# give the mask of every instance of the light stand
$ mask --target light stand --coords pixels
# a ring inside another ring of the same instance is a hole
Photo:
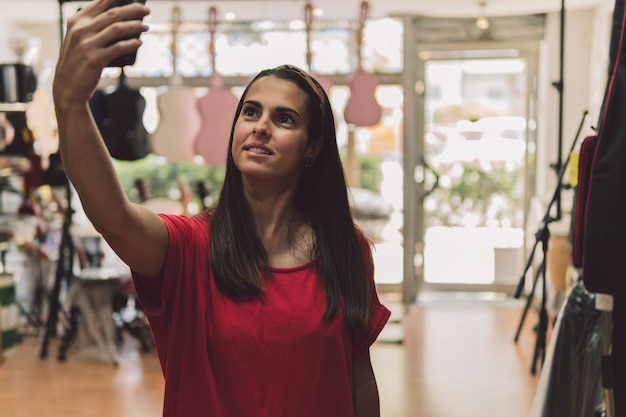
[[[60,297],[63,283],[66,287],[69,287],[73,270],[74,248],[70,233],[73,212],[71,201],[71,185],[68,180],[66,185],[67,207],[65,217],[62,228],[62,234],[59,249],[59,254],[56,266],[56,272],[54,284],[50,296],[48,317],[47,315],[46,329],[42,343],[40,354],[40,358],[45,359],[48,354],[48,345],[51,337],[57,337],[57,326],[60,310],[61,301]]]
[[[550,236],[549,223],[559,219],[551,217],[552,206],[558,201],[563,178],[570,159],[583,127],[588,111],[585,110],[565,163],[561,166],[555,191],[537,231],[535,235],[536,239],[513,297],[520,298],[525,286],[526,276],[533,263],[537,246],[541,241],[542,247],[542,260],[540,266],[535,275],[533,284],[530,292],[527,297],[527,301],[516,333],[514,341],[517,342],[528,311],[532,303],[539,278],[542,277],[542,293],[541,304],[539,312],[539,322],[537,328],[537,336],[531,371],[533,375],[536,373],[536,363],[540,357],[542,364],[545,357],[546,337],[548,322],[548,316],[546,306],[546,258],[548,250],[548,244]]]
[[[44,335],[40,352],[40,358],[45,359],[48,355],[48,347],[50,339],[57,336],[57,327],[61,304],[61,291],[63,284],[68,288],[72,277],[74,257],[74,247],[70,232],[74,210],[72,208],[72,193],[71,184],[66,176],[64,185],[66,189],[67,206],[61,234],[61,239],[58,252],[59,254],[56,266],[56,271],[54,284],[49,297],[49,310],[46,325],[46,330]],[[63,6],[64,0],[58,0],[59,4],[59,20],[60,40],[63,41],[64,35],[64,27]]]

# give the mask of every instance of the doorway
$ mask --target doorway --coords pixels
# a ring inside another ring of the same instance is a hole
[[[402,295],[405,305],[413,303],[423,291],[445,291],[513,293],[522,273],[526,242],[526,219],[534,193],[537,125],[538,59],[545,28],[545,15],[493,17],[487,29],[476,27],[475,19],[419,17],[404,17],[404,67],[402,83],[404,91],[403,148],[403,270]]]
[[[518,48],[496,49],[443,49],[419,52],[418,62],[424,75],[423,116],[423,141],[418,158],[422,163],[421,178],[416,179],[424,184],[421,205],[423,231],[421,252],[423,264],[422,289],[430,290],[512,292],[523,270],[525,217],[529,140],[533,117],[529,79],[530,57],[527,51]]]

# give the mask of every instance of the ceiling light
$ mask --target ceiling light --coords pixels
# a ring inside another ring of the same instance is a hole
[[[476,20],[475,24],[479,29],[484,30],[488,28],[490,24],[485,12],[486,3],[481,1],[480,6],[480,14],[478,18]]]

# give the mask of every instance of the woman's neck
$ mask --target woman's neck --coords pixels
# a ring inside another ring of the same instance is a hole
[[[291,267],[300,265],[309,262],[313,239],[313,235],[311,229],[303,218],[298,213],[294,205],[295,188],[282,189],[276,186],[264,187],[259,184],[244,183],[244,191],[253,216],[257,234],[263,243],[272,267]]]

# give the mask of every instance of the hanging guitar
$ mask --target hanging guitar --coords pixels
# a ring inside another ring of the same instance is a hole
[[[90,106],[98,127],[111,156],[116,159],[128,161],[138,160],[147,156],[150,152],[149,135],[143,123],[143,116],[146,106],[146,101],[139,91],[128,86],[124,69],[122,68],[117,87],[114,91],[108,94],[101,90],[96,91],[90,101]]]
[[[165,157],[168,161],[176,163],[193,161],[195,154],[194,145],[195,139],[200,128],[201,122],[196,106],[197,98],[192,87],[185,86],[177,68],[177,39],[180,23],[180,7],[174,6],[172,14],[172,39],[171,48],[173,68],[173,74],[169,83],[168,89],[157,97],[157,102],[160,118],[159,123],[155,131],[151,136],[150,145],[155,154]]]
[[[349,82],[350,92],[350,96],[347,102],[344,112],[344,118],[347,123],[356,126],[362,126],[366,127],[375,125],[380,121],[381,115],[381,109],[375,97],[375,90],[379,83],[379,79],[377,75],[365,71],[362,66],[362,49],[363,29],[369,13],[369,5],[367,1],[363,1],[361,5],[359,25],[356,35],[357,45],[358,69]]]
[[[2,112],[0,114],[0,152],[4,150],[13,140],[15,136],[15,130],[13,126],[7,117],[6,113]]]
[[[58,148],[57,129],[54,104],[50,92],[39,89],[33,95],[33,99],[26,107],[26,117],[29,125],[37,142],[37,151],[46,162],[51,154]]]
[[[22,175],[23,179],[23,200],[26,201],[31,199],[32,195],[36,189],[44,184],[44,171],[42,165],[42,158],[36,150],[35,147],[35,138],[32,130],[26,125],[22,130],[22,135],[27,145],[27,150],[24,155],[29,162],[29,169]]]
[[[381,115],[381,109],[375,97],[375,90],[379,82],[378,75],[366,72],[362,66],[362,47],[363,31],[369,12],[369,5],[367,1],[361,2],[359,25],[356,35],[358,69],[349,82],[350,94],[344,112],[344,118],[348,126],[348,137],[347,150],[346,173],[348,184],[352,187],[358,187],[360,184],[360,168],[356,153],[356,136],[355,131],[356,127],[367,127],[376,125],[380,121]]]
[[[210,6],[208,24],[210,35],[209,47],[212,70],[210,78],[210,88],[207,94],[197,100],[197,106],[201,121],[201,126],[195,139],[195,152],[204,158],[206,163],[216,166],[222,166],[226,164],[231,128],[238,104],[238,98],[227,88],[223,86],[222,79],[216,68],[215,36],[217,21],[217,9]]]
[[[308,2],[305,5],[304,15],[305,17],[306,39],[306,59],[307,67],[309,74],[315,78],[325,91],[328,94],[332,85],[332,81],[328,78],[315,73],[312,69],[312,59],[311,42],[311,38],[310,34],[312,29],[313,15],[314,15],[312,3]]]

